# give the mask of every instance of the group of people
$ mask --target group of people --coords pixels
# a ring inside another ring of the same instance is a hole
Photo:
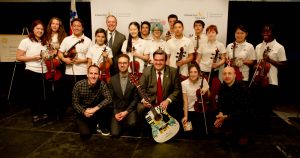
[[[95,31],[95,44],[84,33],[84,23],[82,19],[76,18],[71,21],[72,35],[67,36],[60,19],[55,17],[50,20],[46,29],[40,19],[33,22],[28,37],[22,40],[18,48],[16,58],[20,61],[25,62],[26,85],[33,91],[28,99],[31,106],[33,124],[36,125],[47,121],[51,118],[62,119],[68,105],[72,105],[76,113],[76,122],[81,138],[89,138],[96,130],[105,135],[120,136],[124,130],[134,135],[140,126],[145,123],[145,115],[155,107],[159,106],[180,122],[182,128],[180,132],[193,138],[199,138],[207,135],[214,129],[229,127],[239,143],[245,143],[249,125],[253,110],[261,111],[270,114],[272,106],[270,102],[274,97],[278,88],[278,70],[284,66],[287,59],[283,46],[276,41],[273,25],[264,25],[261,33],[263,41],[255,47],[246,40],[248,33],[246,28],[242,25],[237,26],[235,32],[235,41],[227,45],[217,40],[218,29],[216,25],[207,26],[204,34],[205,23],[201,20],[195,20],[194,25],[195,34],[189,37],[184,36],[184,25],[175,14],[170,14],[168,20],[170,29],[164,34],[163,25],[158,22],[152,23],[145,21],[140,24],[134,21],[130,23],[128,27],[129,33],[128,38],[116,30],[117,24],[117,19],[113,14],[106,17],[107,29],[100,28]],[[188,122],[192,125],[192,130],[185,129]]]

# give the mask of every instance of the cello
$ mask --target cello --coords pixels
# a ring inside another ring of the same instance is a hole
[[[48,50],[41,51],[41,56],[44,61],[46,65],[47,71],[45,74],[46,81],[47,80],[48,80],[52,82],[52,89],[54,92],[54,86],[53,81],[58,81],[62,76],[62,74],[60,70],[59,71],[60,62],[57,58],[57,54],[53,51],[57,51],[56,50],[52,48],[50,44],[49,45],[47,49]]]
[[[269,79],[268,75],[271,65],[271,64],[264,59],[261,59],[257,65],[257,66],[252,79],[250,85],[249,83],[249,87],[251,86],[252,82],[257,85],[264,87],[266,87],[269,83]],[[267,46],[263,53],[263,56],[268,54],[271,50],[269,47],[270,46]]]
[[[105,83],[109,83],[111,75],[110,77],[110,66],[111,66],[108,60],[107,61],[107,57],[103,57],[103,60],[99,65],[101,76],[100,74],[99,79],[105,82]],[[105,52],[106,52],[106,48],[105,46],[102,53]],[[100,60],[100,57],[99,58]]]
[[[211,88],[211,89],[210,93],[211,91],[210,98],[209,96],[211,102],[211,106],[210,111],[213,111],[217,109],[218,108],[217,104],[218,98],[218,94],[220,87],[221,83],[218,77],[218,73],[214,71],[214,68],[212,67],[207,80],[208,81]],[[214,56],[212,59],[213,59],[213,63],[212,64],[216,63],[218,58],[220,58],[219,55],[219,50],[220,49],[216,48]]]
[[[208,109],[208,95],[207,91],[204,95],[201,93],[201,89],[203,88],[203,82],[205,78],[202,75],[201,79],[202,77],[201,83],[199,89],[196,90],[196,93],[197,99],[194,104],[194,108],[196,112],[202,112],[202,113],[207,111]]]
[[[205,124],[206,134],[208,134],[208,131],[206,117],[205,113],[206,113],[209,107],[208,106],[209,102],[208,101],[209,98],[208,93],[207,91],[204,95],[201,93],[201,90],[203,87],[204,76],[202,74],[202,78],[201,83],[199,89],[196,90],[196,93],[197,99],[194,104],[194,108],[196,112],[200,112],[203,113],[204,122]]]
[[[182,60],[183,58],[184,57],[185,57],[186,52],[185,52],[183,47],[180,47],[180,52],[177,52],[177,57],[176,55],[177,61],[175,62],[178,62]],[[188,77],[189,76],[184,76],[180,74],[180,67],[177,67],[177,73],[180,79],[180,81],[183,81],[187,79]]]
[[[240,70],[238,65],[237,67],[238,63],[237,65],[238,62],[242,62],[241,60],[236,58],[235,55],[235,50],[237,47],[236,42],[233,42],[232,49],[231,47],[233,55],[231,60],[230,58],[228,65],[233,67],[235,71],[236,76],[236,80],[239,81],[241,81],[243,78],[242,72]]]
[[[131,73],[139,79],[140,78],[142,74],[139,72],[140,64],[138,61],[135,61],[135,56],[131,55],[133,56],[133,59],[130,63],[130,68],[132,72]],[[132,49],[132,53],[136,51],[135,47],[133,45]]]

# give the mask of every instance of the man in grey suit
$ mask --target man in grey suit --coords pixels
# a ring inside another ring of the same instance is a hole
[[[167,109],[168,113],[175,118],[179,120],[183,112],[183,108],[182,104],[182,99],[181,86],[180,81],[177,75],[177,69],[166,65],[167,55],[162,49],[159,49],[153,53],[153,65],[146,68],[143,73],[139,81],[143,90],[148,96],[149,102],[144,99],[138,105],[137,110],[139,117],[145,116],[145,113],[148,112],[151,106],[160,106],[164,109]],[[158,98],[157,97],[158,88],[157,84],[158,80],[158,74],[161,73],[162,79],[161,77],[162,91],[162,102],[157,102]]]
[[[108,41],[107,45],[112,49],[113,55],[113,65],[112,65],[110,70],[110,74],[113,75],[117,73],[118,73],[117,58],[119,54],[122,54],[121,50],[123,42],[126,40],[126,36],[125,35],[121,33],[116,30],[117,22],[117,18],[113,15],[108,15],[106,19],[107,31],[107,37]]]
[[[136,125],[137,119],[136,106],[138,101],[140,100],[138,94],[137,88],[132,84],[130,82],[128,70],[130,58],[127,54],[122,54],[118,56],[118,65],[119,73],[115,75],[111,78],[111,82],[109,84],[109,88],[112,96],[113,104],[113,117],[111,123],[111,135],[116,137],[120,136],[123,131],[124,127],[127,127],[129,136],[134,134],[136,129],[134,129],[135,125]]]

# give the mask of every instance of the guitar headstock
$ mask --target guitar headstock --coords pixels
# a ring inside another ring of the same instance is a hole
[[[137,87],[141,86],[140,85],[138,81],[138,78],[134,75],[131,73],[129,75],[130,82]]]

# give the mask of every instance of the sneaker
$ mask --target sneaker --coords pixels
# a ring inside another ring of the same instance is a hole
[[[96,131],[102,135],[105,136],[109,136],[110,135],[110,131],[108,129],[104,128],[105,129],[100,129],[99,125],[97,123],[97,127]]]
[[[105,136],[109,136],[110,135],[110,131],[109,130],[104,128],[105,129],[97,129],[97,133],[98,131],[101,135]]]

